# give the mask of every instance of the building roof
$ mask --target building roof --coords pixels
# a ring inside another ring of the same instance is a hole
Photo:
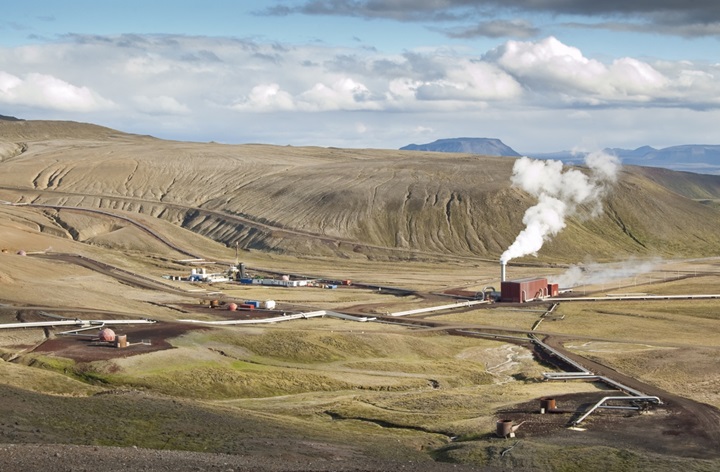
[[[543,280],[547,283],[547,278],[543,277],[530,277],[526,278],[516,279],[511,280],[507,280],[502,283],[522,283],[533,282]]]

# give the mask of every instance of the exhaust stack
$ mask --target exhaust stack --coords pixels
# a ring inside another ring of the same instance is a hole
[[[503,282],[506,280],[506,262],[504,261],[500,261],[500,270],[501,268],[500,277],[500,281]]]

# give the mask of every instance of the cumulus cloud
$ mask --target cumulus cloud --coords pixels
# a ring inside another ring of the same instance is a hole
[[[36,73],[29,73],[22,78],[0,70],[0,103],[33,107],[46,108],[71,112],[88,112],[112,107],[113,104],[89,88],[84,86],[79,87],[51,75]]]
[[[345,110],[379,110],[382,106],[373,98],[369,89],[364,85],[346,77],[337,80],[331,84],[319,83],[314,84],[311,88],[295,96],[281,89],[279,84],[262,84],[254,87],[248,95],[241,98],[233,105],[234,109],[244,111],[294,111],[315,112]]]
[[[0,101],[7,113],[29,118],[27,110],[35,110],[48,118],[47,110],[82,112],[108,126],[137,127],[162,114],[163,129],[204,128],[210,137],[220,128],[217,123],[242,123],[254,133],[270,134],[281,114],[288,128],[282,132],[295,133],[293,141],[311,139],[308,129],[319,129],[316,123],[343,122],[352,135],[357,122],[376,123],[365,136],[376,139],[396,132],[393,139],[404,140],[417,129],[432,129],[441,134],[493,135],[502,136],[518,133],[518,119],[524,120],[523,133],[546,141],[548,116],[567,125],[566,133],[575,135],[569,147],[602,116],[603,124],[618,127],[624,137],[635,124],[689,110],[720,110],[720,65],[681,61],[650,61],[627,57],[601,61],[553,37],[530,41],[508,41],[483,54],[441,47],[426,47],[394,54],[359,47],[334,47],[322,44],[291,45],[233,38],[163,35],[69,36],[56,41],[15,48],[0,48]],[[341,136],[321,137],[334,140],[332,145],[340,145]],[[710,134],[700,136],[704,142],[713,139]],[[618,108],[623,113],[608,118]],[[239,128],[227,126],[232,134]]]
[[[273,111],[287,111],[294,110],[295,106],[293,98],[288,92],[281,90],[279,84],[274,83],[270,84],[261,84],[254,86],[249,94],[241,98],[231,107],[240,111],[258,111],[262,112]]]
[[[485,59],[496,63],[535,91],[552,91],[563,96],[562,100],[593,105],[604,105],[610,103],[642,102],[646,103],[656,99],[664,100],[672,96],[672,89],[678,86],[650,64],[633,58],[619,58],[608,64],[585,57],[579,49],[565,44],[552,36],[536,42],[509,41],[485,55]]]
[[[382,107],[373,96],[372,92],[363,84],[357,82],[351,78],[347,77],[343,77],[328,85],[324,83],[317,83],[310,89],[304,92],[298,96],[299,106],[302,110],[307,111],[350,110],[380,110]]]

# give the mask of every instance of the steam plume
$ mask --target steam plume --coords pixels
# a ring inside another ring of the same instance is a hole
[[[518,235],[513,243],[501,256],[501,262],[505,263],[512,259],[528,255],[536,255],[545,242],[560,232],[566,225],[566,218],[574,214],[579,205],[589,205],[592,213],[595,217],[602,209],[601,200],[610,184],[615,183],[621,163],[617,157],[598,151],[587,155],[584,162],[590,171],[588,175],[576,169],[563,170],[563,162],[551,160],[544,161],[523,157],[516,161],[511,179],[513,186],[518,187],[538,198],[538,203],[526,210],[523,221],[526,226]]]
[[[582,266],[573,265],[567,271],[562,274],[548,278],[551,283],[557,283],[562,287],[568,288],[583,285],[590,285],[610,283],[617,280],[640,276],[652,272],[662,261],[658,259],[645,261],[631,260],[610,264],[603,264],[593,263]]]

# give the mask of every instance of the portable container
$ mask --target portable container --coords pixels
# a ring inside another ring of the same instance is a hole
[[[262,308],[270,310],[274,309],[276,306],[276,302],[273,300],[267,300],[262,303]]]

